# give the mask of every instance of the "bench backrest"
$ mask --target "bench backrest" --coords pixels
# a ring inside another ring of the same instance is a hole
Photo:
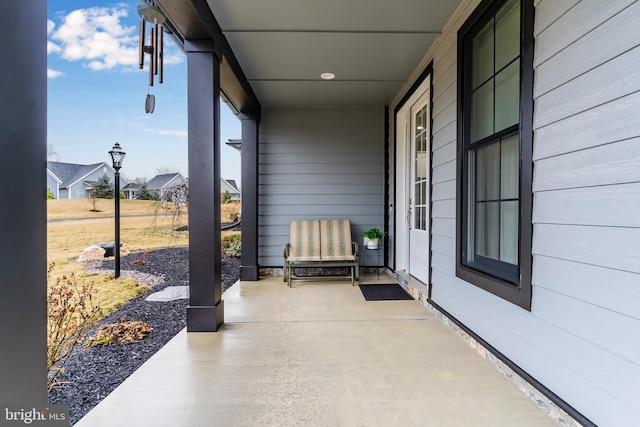
[[[290,238],[289,242],[291,247],[289,257],[290,261],[321,261],[320,222],[316,220],[310,221],[290,221]]]
[[[342,220],[320,220],[321,249],[321,256],[323,261],[329,261],[353,259],[350,221],[347,219]]]
[[[355,259],[352,250],[351,229],[350,222],[347,218],[343,220],[316,220],[290,221],[290,250],[288,259],[291,261],[324,261],[351,260]]]

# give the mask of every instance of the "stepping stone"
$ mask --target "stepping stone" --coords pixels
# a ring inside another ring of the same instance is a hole
[[[160,291],[154,293],[148,296],[145,300],[147,301],[164,302],[173,301],[181,299],[185,299],[189,298],[189,286],[169,286],[164,289]]]

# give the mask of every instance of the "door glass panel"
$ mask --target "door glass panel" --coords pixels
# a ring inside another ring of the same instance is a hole
[[[414,218],[413,225],[414,229],[426,230],[428,195],[428,142],[429,132],[428,113],[427,104],[414,114],[415,129],[413,158],[414,206]]]
[[[495,130],[496,132],[504,129],[519,122],[519,96],[520,76],[519,69],[520,65],[519,61],[515,61],[495,76]]]
[[[494,98],[493,79],[491,79],[472,94],[472,105],[471,142],[477,141],[494,133]]]
[[[495,24],[495,70],[498,71],[519,56],[520,44],[520,0],[510,0],[496,13]]]

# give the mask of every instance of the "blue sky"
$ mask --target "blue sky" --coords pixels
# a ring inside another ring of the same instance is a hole
[[[108,152],[117,141],[127,154],[121,172],[127,179],[144,178],[151,179],[160,170],[178,171],[188,177],[187,134],[187,70],[186,57],[169,36],[165,38],[164,83],[149,87],[147,63],[143,71],[138,68],[138,0],[115,2],[104,0],[89,0],[80,2],[64,0],[48,0],[48,143],[55,153],[48,158],[62,162],[87,164],[110,160]],[[229,139],[239,139],[242,135],[240,122],[223,103],[221,110],[221,174],[223,178],[240,181],[240,153],[224,144]],[[154,114],[145,114],[145,100],[147,93],[155,94],[156,103]]]

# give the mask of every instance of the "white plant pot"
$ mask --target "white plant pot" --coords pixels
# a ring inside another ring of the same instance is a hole
[[[364,237],[364,245],[369,249],[378,249],[379,241],[379,239],[369,239],[366,237]]]

